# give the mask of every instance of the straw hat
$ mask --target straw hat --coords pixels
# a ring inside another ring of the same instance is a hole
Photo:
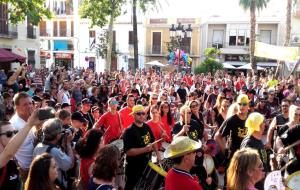
[[[201,142],[197,142],[193,140],[186,136],[180,136],[176,138],[172,140],[172,142],[166,149],[164,153],[164,157],[168,159],[169,158],[174,158],[179,157],[184,155],[195,151],[201,148],[202,144]]]

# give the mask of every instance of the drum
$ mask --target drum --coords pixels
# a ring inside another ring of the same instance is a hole
[[[135,190],[158,190],[163,188],[165,179],[164,179],[167,174],[167,172],[162,169],[164,168],[162,168],[156,164],[149,162],[140,179],[135,188]]]
[[[152,156],[151,159],[152,163],[157,163],[158,162],[156,153],[154,152],[152,152]],[[158,155],[159,154],[161,159],[164,160],[163,152],[162,151],[158,151]]]
[[[286,184],[288,188],[286,189],[291,190],[299,190],[300,188],[300,171],[298,171],[292,174],[287,177]]]
[[[264,189],[267,190],[284,190],[285,188],[282,180],[281,171],[279,170],[271,172],[267,175],[267,176],[264,183]]]
[[[113,141],[109,144],[112,144],[116,146],[120,151],[122,153],[123,153],[124,143],[122,139],[118,139],[118,140]]]
[[[213,172],[215,168],[214,161],[212,157],[208,154],[204,154],[203,162],[203,166],[205,169],[208,175],[211,175]]]
[[[169,145],[170,145],[170,143],[164,142],[162,142],[162,149],[165,150],[166,150]]]

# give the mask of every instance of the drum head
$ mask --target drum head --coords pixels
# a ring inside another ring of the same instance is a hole
[[[110,143],[116,146],[121,152],[123,151],[124,143],[122,139],[117,139],[119,140],[116,140]]]
[[[151,159],[152,163],[157,163],[158,162],[156,153],[154,152],[152,152],[152,156]],[[163,152],[162,151],[158,151],[158,155],[159,154],[161,159],[164,159]]]
[[[162,147],[165,151],[167,148],[170,144],[171,143],[163,142],[162,143]]]
[[[300,189],[300,171],[298,171],[288,176],[287,181],[287,187],[293,190]]]
[[[274,172],[270,172],[267,176],[265,180],[264,187],[265,190],[284,190],[285,188],[285,187],[282,181],[281,171],[272,171]]]
[[[215,167],[213,158],[209,155],[208,154],[204,154],[203,165],[203,166],[205,169],[208,175],[209,175],[214,171]]]
[[[162,169],[162,168],[155,164],[151,162],[148,162],[148,164],[150,167],[152,169],[162,176],[165,177],[166,177],[167,173],[167,172]]]

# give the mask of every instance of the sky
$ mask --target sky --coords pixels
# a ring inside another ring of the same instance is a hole
[[[238,16],[245,15],[245,11],[239,6],[239,0],[159,0],[161,3],[161,7],[159,10],[147,11],[146,16],[153,18],[171,17],[172,18],[184,18],[199,17],[203,18],[215,15],[226,16],[230,17],[234,16]],[[271,16],[275,14],[278,16],[284,16],[285,12],[285,8],[286,0],[270,0],[267,9],[260,12],[260,16]]]

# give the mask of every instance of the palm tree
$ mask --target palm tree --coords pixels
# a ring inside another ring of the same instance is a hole
[[[254,76],[257,72],[257,66],[254,55],[255,47],[255,41],[256,35],[255,37],[256,25],[256,9],[259,10],[260,10],[266,7],[268,2],[271,0],[239,0],[239,5],[245,9],[243,10],[249,10],[250,8],[250,62],[252,69],[252,76]]]

